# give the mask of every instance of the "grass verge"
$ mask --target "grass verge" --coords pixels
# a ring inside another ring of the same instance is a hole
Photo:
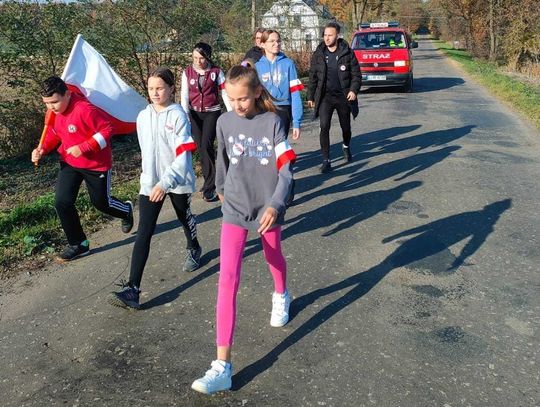
[[[443,41],[434,41],[435,46],[449,57],[461,64],[461,66],[479,82],[502,100],[508,103],[530,120],[535,127],[540,130],[540,86],[515,79],[504,73],[493,63],[473,58],[468,52],[461,50],[453,49],[451,45]]]
[[[16,159],[0,161],[0,171],[2,178],[0,185],[0,279],[13,275],[20,269],[36,269],[51,259],[51,254],[57,251],[66,244],[64,235],[54,209],[54,185],[58,168],[57,157],[51,156],[43,160],[36,169],[26,157]],[[129,199],[135,201],[138,195],[139,183],[140,155],[136,139],[127,135],[113,139],[114,163],[112,177],[112,195],[123,200]],[[77,206],[85,232],[91,233],[99,229],[109,217],[96,210],[91,203],[85,187],[83,185],[77,200]]]

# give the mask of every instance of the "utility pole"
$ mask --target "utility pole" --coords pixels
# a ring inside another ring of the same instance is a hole
[[[251,3],[251,32],[254,32],[256,28],[256,0],[252,0]]]

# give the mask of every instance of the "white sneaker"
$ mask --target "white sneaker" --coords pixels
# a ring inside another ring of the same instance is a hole
[[[274,292],[272,298],[272,309],[270,325],[273,327],[281,327],[288,323],[289,317],[290,297],[287,289],[285,293],[281,294]]]
[[[206,394],[212,394],[219,391],[229,390],[232,385],[232,369],[231,364],[227,364],[226,362],[219,360],[214,360],[211,364],[211,369],[206,372],[205,376],[194,381],[191,387],[198,392]]]

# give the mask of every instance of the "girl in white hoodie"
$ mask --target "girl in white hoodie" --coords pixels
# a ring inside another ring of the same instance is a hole
[[[127,308],[139,308],[140,283],[149,252],[151,239],[155,229],[156,223],[166,195],[170,197],[172,204],[184,231],[187,241],[187,252],[183,270],[190,272],[199,268],[202,250],[197,238],[196,220],[190,209],[191,194],[195,191],[195,176],[192,163],[192,151],[197,148],[191,136],[190,122],[187,115],[181,106],[172,100],[175,90],[173,73],[168,68],[157,68],[148,78],[148,93],[152,103],[137,116],[137,130],[142,159],[142,172],[140,177],[139,214],[139,223],[137,235],[132,254],[130,278],[121,291],[112,293],[112,304]]]

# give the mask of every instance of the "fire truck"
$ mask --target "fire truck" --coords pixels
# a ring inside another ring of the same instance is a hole
[[[362,76],[362,85],[367,87],[376,86],[398,86],[408,93],[413,91],[413,71],[412,48],[418,48],[418,43],[412,40],[405,30],[399,27],[399,22],[381,22],[379,23],[360,23],[358,29],[354,34],[351,43],[352,48],[360,65]]]

